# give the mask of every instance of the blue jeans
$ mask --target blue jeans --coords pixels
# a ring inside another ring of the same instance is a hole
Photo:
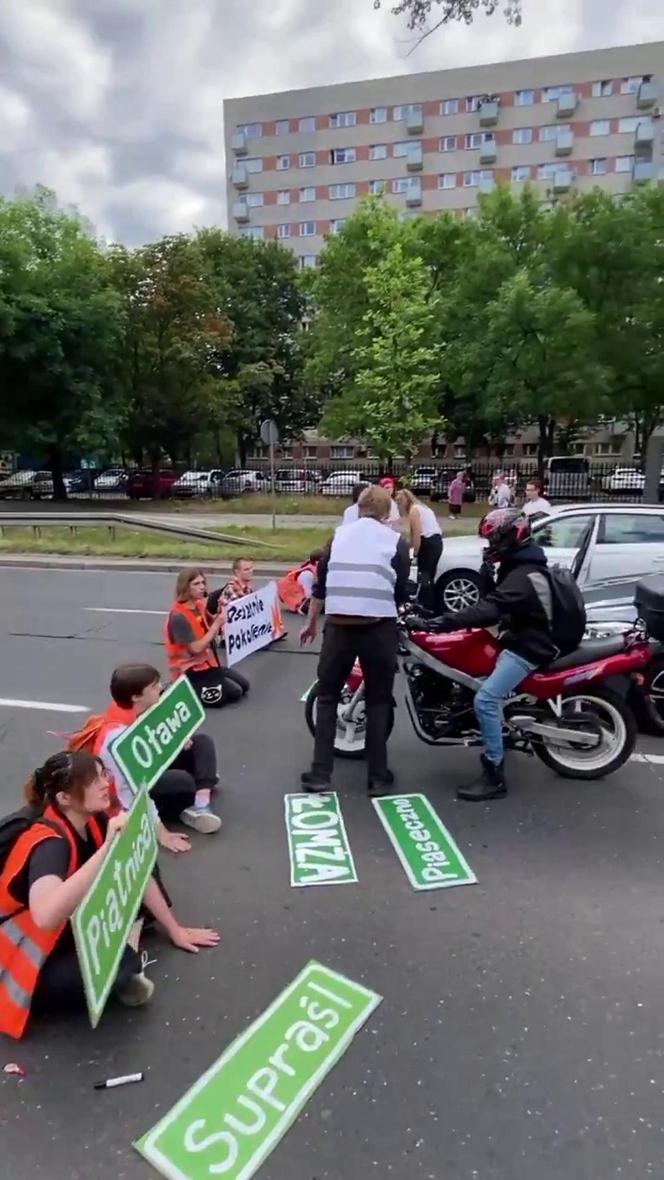
[[[492,674],[485,680],[474,699],[474,709],[479,723],[486,756],[493,763],[497,765],[503,761],[504,753],[502,731],[502,701],[538,666],[509,651],[502,651]]]

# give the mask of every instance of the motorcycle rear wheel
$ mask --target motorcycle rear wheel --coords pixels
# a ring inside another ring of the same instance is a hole
[[[635,699],[639,720],[644,731],[657,736],[664,736],[664,657],[660,657],[653,660],[646,671],[646,681],[641,692]]]
[[[578,719],[585,709],[593,714],[605,734],[604,739],[599,747],[591,750],[557,746],[552,743],[534,743],[534,751],[543,763],[563,777],[588,781],[599,779],[615,772],[628,760],[634,749],[637,738],[637,725],[633,713],[623,698],[606,687],[585,690],[581,689],[566,694],[564,698],[563,713]]]
[[[339,719],[335,741],[335,757],[358,760],[365,757],[366,749],[366,728],[364,723],[360,730],[356,731],[356,739],[350,742],[343,732],[344,728],[343,724]],[[318,684],[314,683],[305,701],[305,719],[310,732],[314,737],[316,722],[316,705],[318,693]],[[338,707],[338,715],[348,705],[348,699],[342,699]],[[392,731],[394,723],[394,713],[392,712],[388,736]]]

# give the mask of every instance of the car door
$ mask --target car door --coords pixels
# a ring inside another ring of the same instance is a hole
[[[544,549],[549,563],[571,567],[578,551],[586,538],[590,526],[596,534],[598,517],[597,511],[587,510],[579,510],[578,512],[545,518],[535,524],[532,529],[533,539]],[[590,558],[594,545],[594,536],[590,542],[588,555],[584,561],[578,576],[578,581],[581,586],[589,581]]]
[[[626,506],[624,511],[601,513],[600,526],[590,562],[590,578],[592,582],[622,581],[633,576],[635,580],[652,573],[658,573],[664,571],[664,510],[649,512],[630,509]]]

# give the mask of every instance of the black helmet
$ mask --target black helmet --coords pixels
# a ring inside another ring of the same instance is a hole
[[[488,548],[487,557],[491,560],[501,561],[512,552],[528,542],[531,535],[530,520],[517,509],[513,508],[499,508],[488,512],[479,523],[478,535],[488,541]]]

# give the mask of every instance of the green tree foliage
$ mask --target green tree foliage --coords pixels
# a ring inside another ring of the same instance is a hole
[[[520,25],[522,19],[521,8],[521,0],[400,0],[392,9],[393,14],[399,16],[405,15],[409,29],[418,31],[426,35],[443,25],[455,22],[472,23],[480,10],[489,16],[494,15],[501,7],[506,20],[511,24]],[[382,0],[374,0],[374,8],[379,9],[383,6]],[[433,26],[428,25],[433,15]]]

